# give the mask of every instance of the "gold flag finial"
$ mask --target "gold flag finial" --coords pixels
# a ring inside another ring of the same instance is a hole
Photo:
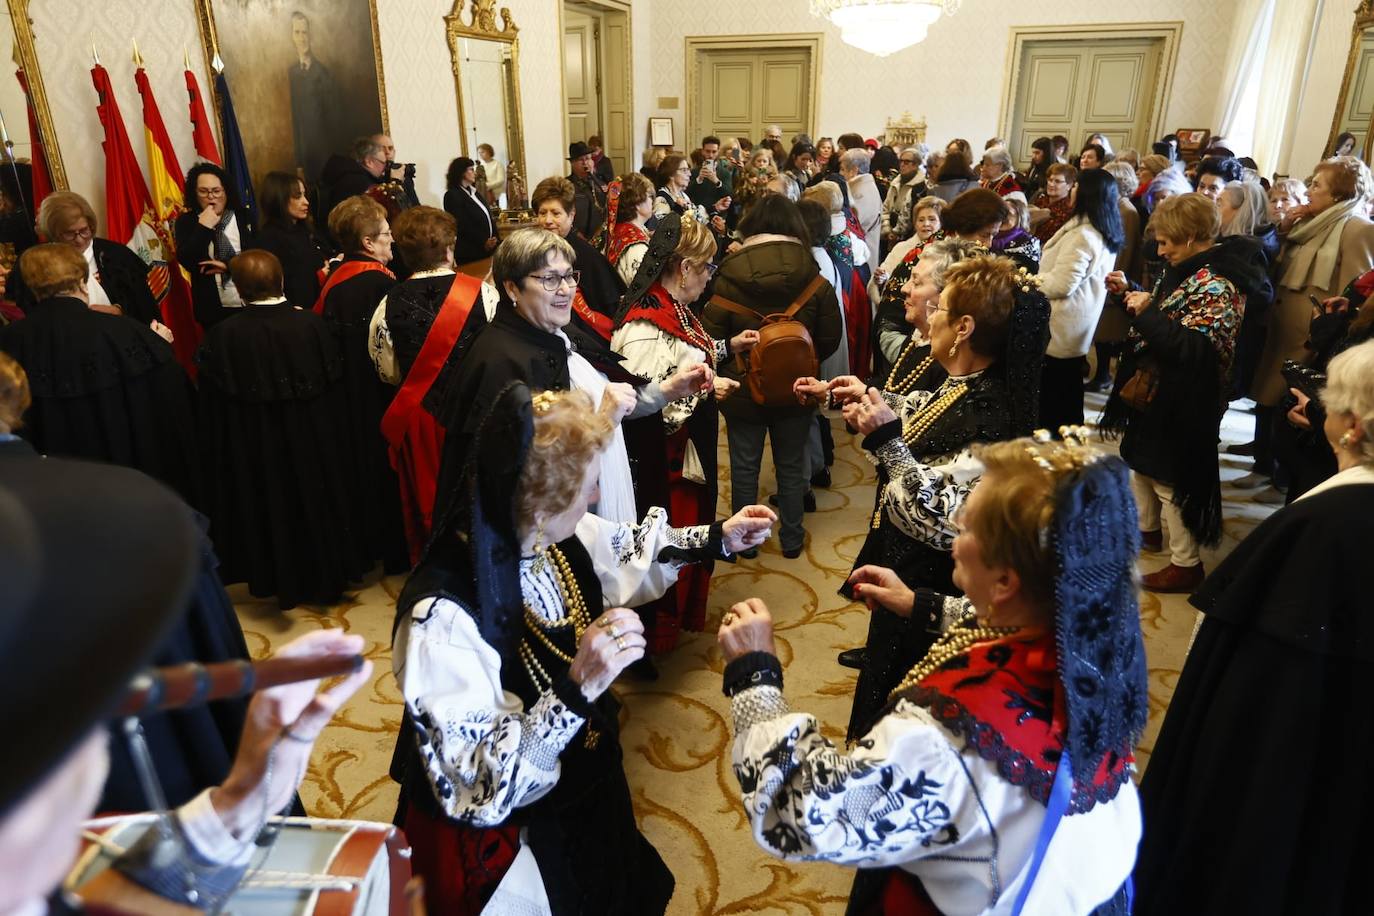
[[[142,58],[135,38],[132,43],[133,49],[132,59],[136,69],[144,69],[144,62]]]
[[[96,66],[100,66],[101,64],[97,49],[93,42],[91,47],[92,53],[93,64]]]

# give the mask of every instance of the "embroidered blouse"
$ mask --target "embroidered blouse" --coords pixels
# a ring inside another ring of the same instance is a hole
[[[616,330],[611,341],[611,348],[624,357],[623,367],[630,372],[661,384],[681,369],[700,362],[715,367],[729,357],[728,341],[712,339],[690,311],[678,305],[662,287],[656,285],[651,291],[659,303],[656,313],[661,316],[659,321],[633,317],[635,312],[631,311],[625,324]],[[662,412],[667,434],[671,435],[684,425],[703,400],[714,396],[711,391],[697,392],[666,404]],[[684,312],[692,325],[685,328],[680,320]]]
[[[421,756],[439,805],[449,817],[480,827],[502,824],[516,808],[535,802],[551,790],[560,776],[559,756],[585,721],[548,689],[528,708],[501,684],[501,656],[481,637],[470,607],[441,597],[416,602],[408,627],[398,628],[393,649],[393,669],[408,709],[418,727],[439,740],[421,746]],[[605,607],[638,606],[659,596],[677,580],[682,561],[658,562],[664,548],[700,549],[709,541],[710,526],[671,528],[664,509],[654,508],[637,524],[614,523],[588,513],[577,525],[576,537],[590,554],[602,588]],[[521,559],[521,590],[528,610],[546,622],[567,616],[552,563],[537,572],[531,559]],[[602,609],[588,608],[594,616]]]

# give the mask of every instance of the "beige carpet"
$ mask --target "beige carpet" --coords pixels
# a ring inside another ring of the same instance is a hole
[[[678,878],[670,914],[842,914],[851,876],[845,869],[828,864],[784,863],[762,854],[746,830],[737,786],[729,769],[729,706],[719,690],[722,665],[712,634],[687,634],[674,654],[658,662],[663,677],[654,684],[622,683],[616,688],[625,701],[622,748],[641,826]],[[837,651],[863,642],[867,610],[844,601],[835,591],[862,542],[872,501],[873,472],[860,450],[835,419],[836,453],[833,489],[818,491],[819,512],[807,516],[808,546],[800,560],[784,560],[774,537],[757,560],[717,565],[707,622],[713,627],[729,604],[754,595],[765,599],[777,622],[779,652],[786,669],[786,692],[794,708],[817,714],[831,740],[842,741],[854,676],[834,662]],[[390,820],[397,790],[386,774],[402,709],[390,668],[390,635],[395,599],[404,581],[395,577],[369,583],[349,600],[334,606],[278,612],[272,603],[251,600],[241,586],[231,589],[254,656],[262,656],[292,637],[315,627],[339,626],[364,635],[378,672],[372,683],[351,700],[321,738],[302,794],[311,815]],[[1150,665],[1151,722],[1139,748],[1143,769],[1175,685],[1196,616],[1182,597],[1142,594],[1140,611]],[[1209,568],[1273,508],[1249,501],[1252,492],[1224,487],[1227,515],[1223,544],[1204,555]],[[1232,410],[1222,432],[1227,443],[1247,439],[1253,418]],[[1222,457],[1223,479],[1246,473],[1248,460]],[[722,511],[729,505],[728,461],[722,448]],[[1140,567],[1148,573],[1168,561],[1164,555],[1143,555]],[[772,467],[764,468],[761,499],[771,492]]]

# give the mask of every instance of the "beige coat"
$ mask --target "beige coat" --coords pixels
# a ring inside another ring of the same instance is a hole
[[[1128,198],[1119,198],[1119,204],[1124,240],[1121,250],[1117,254],[1113,270],[1122,270],[1129,279],[1137,275],[1138,257],[1142,241],[1141,234],[1141,221],[1139,212]],[[1114,303],[1110,296],[1104,305],[1095,334],[1095,343],[1115,343],[1125,340],[1130,324],[1130,317],[1119,302]]]
[[[880,242],[883,199],[879,192],[874,179],[870,174],[859,174],[848,181],[850,200],[859,223],[865,234],[865,242],[870,254],[868,262],[871,266],[880,262]]]
[[[1277,298],[1270,312],[1265,347],[1255,374],[1251,394],[1258,403],[1265,406],[1276,406],[1288,390],[1279,371],[1286,360],[1306,362],[1311,354],[1305,346],[1314,309],[1308,296],[1315,296],[1318,301],[1340,295],[1350,282],[1374,267],[1374,225],[1362,217],[1352,217],[1346,221],[1341,233],[1340,250],[1334,281],[1330,287],[1309,286],[1301,290],[1292,290],[1280,285],[1277,290]],[[1287,246],[1280,256],[1278,273],[1281,277],[1288,253]]]

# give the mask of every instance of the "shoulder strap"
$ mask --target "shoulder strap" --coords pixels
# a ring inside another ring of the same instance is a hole
[[[719,306],[742,317],[752,318],[761,322],[765,319],[763,315],[738,303],[717,294],[713,296],[710,302]]]
[[[1073,777],[1069,751],[1065,747],[1058,766],[1046,808],[1046,813],[1033,850],[1028,873],[1015,901],[1012,912],[1014,916],[1021,916],[1029,895],[1060,820],[1067,811],[1073,790]]]
[[[824,282],[823,277],[818,273],[812,280],[803,290],[784,313],[785,318],[790,318],[815,294],[822,282]]]

